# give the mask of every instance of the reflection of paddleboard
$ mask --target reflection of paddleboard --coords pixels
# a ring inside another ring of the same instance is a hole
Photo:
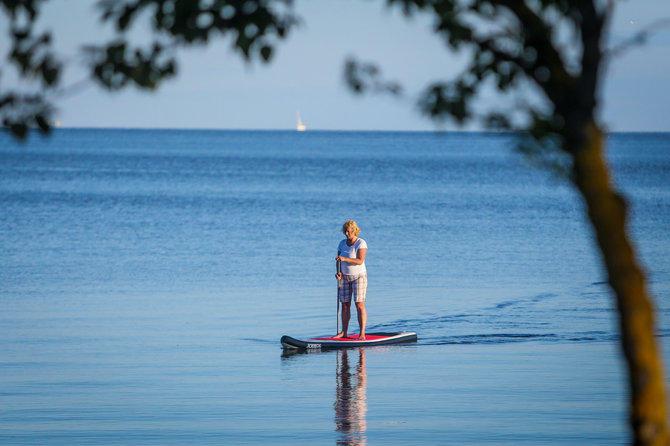
[[[356,335],[345,338],[321,337],[308,338],[304,340],[296,339],[286,335],[282,336],[281,343],[285,349],[330,349],[360,347],[374,346],[416,342],[418,338],[417,334],[413,332],[398,332],[394,333],[370,333],[366,334],[366,340],[360,341]]]

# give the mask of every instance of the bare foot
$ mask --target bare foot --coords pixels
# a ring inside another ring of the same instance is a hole
[[[358,340],[366,340],[366,338],[365,334],[361,334],[360,336],[359,334]]]
[[[345,338],[346,338],[346,334],[343,332],[338,333],[337,335],[333,336],[334,339]]]

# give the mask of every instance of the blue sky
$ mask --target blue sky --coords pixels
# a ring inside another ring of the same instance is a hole
[[[304,23],[279,48],[271,64],[246,63],[232,53],[229,42],[224,40],[181,53],[179,76],[163,85],[157,92],[149,93],[131,89],[112,95],[92,86],[59,101],[57,118],[65,127],[109,127],[251,129],[294,129],[297,109],[309,129],[380,130],[425,130],[442,129],[418,113],[413,95],[429,82],[451,78],[462,65],[463,58],[448,52],[431,30],[431,21],[424,18],[407,19],[396,9],[388,9],[383,1],[349,0],[297,0],[295,6]],[[630,50],[609,65],[602,95],[602,121],[614,131],[670,131],[670,27],[666,27],[643,46]],[[41,26],[56,33],[56,47],[74,63],[65,74],[66,84],[81,80],[86,74],[77,64],[77,47],[88,42],[101,42],[107,34],[97,21],[92,1],[53,0],[43,11]],[[408,93],[405,99],[376,96],[355,96],[346,89],[343,80],[343,64],[348,55],[378,63],[389,78],[402,81]],[[617,1],[617,9],[610,29],[613,42],[621,41],[661,17],[670,17],[668,0]],[[5,90],[12,87],[13,79],[5,73],[0,86]],[[490,94],[482,103],[501,103]],[[3,34],[7,24],[0,22]]]

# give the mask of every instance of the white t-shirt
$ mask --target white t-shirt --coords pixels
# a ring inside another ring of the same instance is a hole
[[[367,243],[359,237],[352,246],[347,246],[347,238],[341,241],[338,246],[338,251],[340,252],[340,256],[350,258],[357,258],[359,249],[367,249]],[[341,267],[342,273],[346,275],[358,275],[366,272],[366,267],[364,262],[360,265],[356,265],[341,261]]]

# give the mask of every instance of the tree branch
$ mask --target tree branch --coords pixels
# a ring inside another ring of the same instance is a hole
[[[524,48],[531,48],[535,50],[535,62],[527,66],[521,66],[527,72],[532,69],[531,78],[535,79],[547,93],[556,89],[569,87],[574,84],[575,78],[567,70],[560,53],[554,45],[551,39],[551,32],[552,28],[523,1],[515,0],[495,0],[494,3],[506,8],[517,18],[524,29],[523,44]],[[542,68],[546,68],[549,77],[544,81],[545,75],[536,71]]]
[[[605,55],[609,60],[622,55],[627,51],[632,49],[633,47],[645,44],[652,35],[670,27],[670,17],[664,18],[654,21],[647,26],[616,46],[610,49],[605,51]]]

